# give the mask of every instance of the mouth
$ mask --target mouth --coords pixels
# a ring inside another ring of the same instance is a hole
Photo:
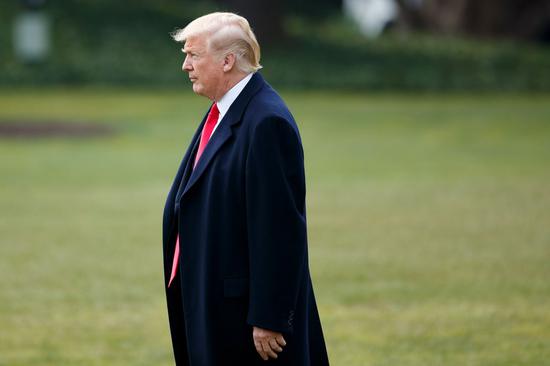
[[[196,81],[198,79],[195,77],[189,77],[189,80],[192,82]]]

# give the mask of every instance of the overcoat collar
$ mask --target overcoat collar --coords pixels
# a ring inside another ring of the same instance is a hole
[[[233,132],[232,127],[238,124],[241,120],[244,112],[250,100],[261,88],[265,83],[264,79],[259,73],[255,73],[252,77],[249,82],[235,100],[222,120],[209,141],[191,175],[182,193],[177,195],[178,201],[193,187],[204,172],[212,159],[225,142],[232,136]],[[194,157],[191,153],[187,163],[188,167],[192,166]],[[204,124],[204,119],[199,128],[200,130]],[[193,145],[197,145],[197,141],[194,141]]]

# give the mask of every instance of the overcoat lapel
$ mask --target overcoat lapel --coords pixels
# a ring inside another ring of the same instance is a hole
[[[220,123],[217,129],[213,134],[192,172],[189,180],[185,186],[182,194],[177,196],[178,198],[177,203],[183,197],[198,180],[204,172],[213,158],[226,141],[233,135],[233,126],[237,125],[241,120],[244,111],[253,95],[256,94],[265,83],[260,74],[255,73],[249,82],[234,102]],[[190,158],[187,165],[192,167],[192,159]]]
[[[201,123],[198,129],[201,133],[197,133],[198,137],[191,143],[188,158],[184,163],[185,165],[184,169],[177,193],[175,202],[178,203],[188,182],[193,170],[193,163],[195,159],[195,155],[200,141],[200,137],[202,133],[202,130],[206,117],[205,117]]]
[[[216,153],[227,140],[231,137],[232,133],[231,125],[240,121],[236,120],[229,120],[227,114],[220,123],[217,129],[210,139],[191,174],[191,176],[184,190],[183,194],[185,194],[195,183],[202,174]],[[192,166],[193,161],[188,164]]]

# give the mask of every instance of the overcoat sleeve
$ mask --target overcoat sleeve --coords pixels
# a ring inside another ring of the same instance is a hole
[[[305,184],[303,150],[297,128],[294,123],[280,117],[270,117],[260,122],[253,131],[246,163],[246,201],[250,275],[249,311],[247,321],[250,325],[281,332],[292,332],[292,320],[300,286],[307,272],[307,242],[305,208]]]

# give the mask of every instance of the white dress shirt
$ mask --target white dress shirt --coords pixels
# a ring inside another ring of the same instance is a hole
[[[218,120],[210,137],[211,138],[221,121],[228,111],[230,107],[245,87],[248,83],[252,77],[253,73],[250,73],[229,90],[217,103],[217,106],[219,111],[219,115]]]

